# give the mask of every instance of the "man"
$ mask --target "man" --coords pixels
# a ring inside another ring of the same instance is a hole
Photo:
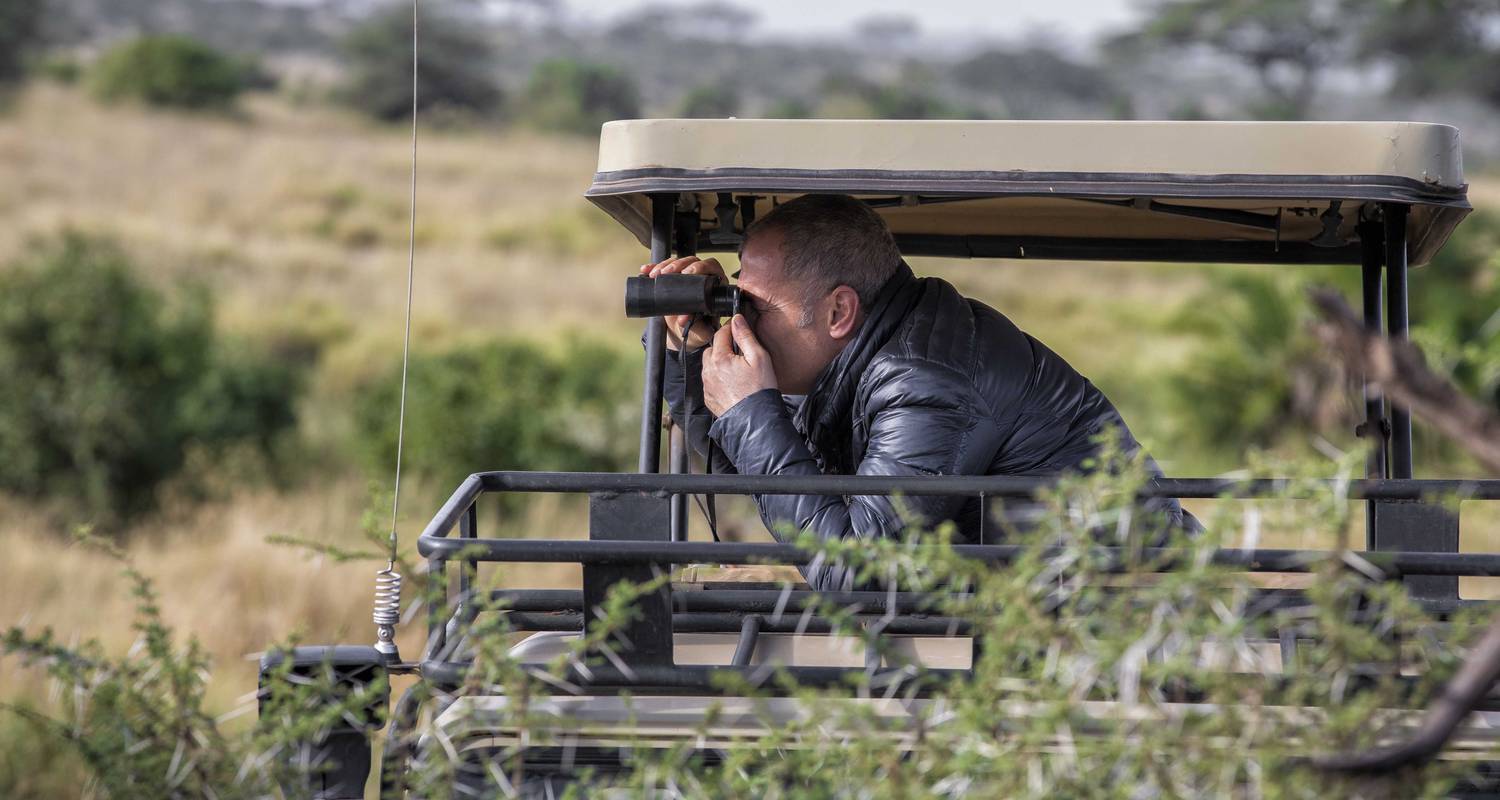
[[[1105,395],[1060,358],[993,308],[963,297],[943,280],[915,278],[881,218],[864,203],[846,196],[808,195],[780,206],[750,226],[742,245],[738,286],[753,307],[754,326],[742,315],[716,331],[701,320],[688,334],[686,368],[678,367],[679,354],[668,358],[666,397],[680,425],[685,402],[696,449],[705,453],[710,439],[724,456],[713,460],[715,471],[782,475],[1049,475],[1078,469],[1096,452],[1099,433],[1116,426],[1126,453],[1140,448]],[[768,528],[786,522],[824,538],[895,536],[906,526],[891,497],[757,496],[756,501]],[[977,497],[906,497],[901,504],[930,523],[954,519],[961,534],[976,540],[981,510]],[[717,260],[683,257],[641,267],[650,277],[673,273],[724,275]],[[809,584],[824,590],[853,588],[851,571],[833,565],[804,569]],[[678,352],[687,318],[668,318],[669,348]],[[1184,524],[1183,512],[1175,500],[1156,504],[1170,524]],[[702,382],[685,380],[698,372]]]

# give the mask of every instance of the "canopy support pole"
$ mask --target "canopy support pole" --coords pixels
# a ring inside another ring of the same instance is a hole
[[[1362,287],[1363,317],[1366,330],[1376,335],[1382,332],[1382,301],[1384,253],[1384,232],[1382,224],[1374,219],[1360,222],[1358,229],[1362,255]],[[1372,479],[1386,479],[1386,459],[1389,436],[1389,427],[1385,415],[1384,396],[1373,390],[1367,376],[1362,378],[1361,385],[1366,418],[1356,429],[1357,436],[1371,440],[1372,444],[1367,463],[1366,477]],[[1373,548],[1376,540],[1374,529],[1374,500],[1366,500],[1366,549]]]
[[[1460,549],[1460,520],[1458,512],[1433,499],[1413,501],[1375,501],[1369,507],[1371,549],[1444,553],[1458,553]],[[1382,203],[1384,257],[1386,272],[1386,334],[1392,341],[1408,338],[1408,262],[1406,228],[1409,208],[1402,204]],[[1413,474],[1412,434],[1410,410],[1390,401],[1390,441],[1387,464],[1390,479],[1411,479]],[[1412,596],[1420,600],[1458,601],[1458,577],[1410,575],[1402,579]]]
[[[642,417],[638,471],[642,473],[655,473],[660,472],[662,384],[665,356],[665,327],[663,318],[658,316],[647,319],[645,330],[645,357]],[[677,194],[651,194],[652,210],[651,262],[656,264],[670,255],[674,209]]]
[[[1383,206],[1385,237],[1387,285],[1387,318],[1388,336],[1393,340],[1408,338],[1408,274],[1406,228],[1408,206],[1386,202]],[[1393,402],[1391,406],[1391,441],[1389,471],[1391,478],[1401,479],[1413,477],[1411,419],[1409,410]]]
[[[698,213],[696,208],[689,211],[674,207],[676,216],[675,247],[677,257],[695,255],[698,232]],[[691,472],[689,446],[684,429],[673,424],[670,437],[669,471],[673,474],[687,474]],[[672,496],[670,502],[670,520],[671,540],[675,542],[687,541],[690,533],[690,520],[687,494],[679,493]]]

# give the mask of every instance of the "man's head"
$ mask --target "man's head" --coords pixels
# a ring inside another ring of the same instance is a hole
[[[844,195],[806,195],[779,206],[750,226],[740,251],[741,265],[737,284],[749,296],[758,315],[754,331],[774,362],[780,391],[789,394],[807,394],[819,374],[853,338],[878,291],[900,266],[901,257],[893,237],[879,216],[864,203]]]

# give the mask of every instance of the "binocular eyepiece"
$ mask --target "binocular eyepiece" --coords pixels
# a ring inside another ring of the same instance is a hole
[[[714,318],[729,317],[742,312],[740,289],[713,275],[668,274],[653,278],[642,276],[628,277],[626,281],[625,304],[627,317],[651,317],[695,314]]]

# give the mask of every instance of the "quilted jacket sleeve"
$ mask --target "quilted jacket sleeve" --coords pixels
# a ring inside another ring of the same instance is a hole
[[[983,474],[998,437],[970,380],[951,368],[927,360],[905,359],[873,364],[864,384],[875,387],[866,403],[866,448],[856,474],[890,476]],[[965,499],[960,497],[908,497],[899,499],[883,496],[826,497],[812,495],[769,495],[756,497],[763,520],[778,538],[783,538],[785,526],[814,531],[820,539],[873,538],[897,535],[906,525],[897,503],[924,523],[933,524],[954,517]],[[767,389],[743,400],[715,421],[709,433],[742,474],[817,475],[822,473],[775,391]],[[814,564],[802,569],[810,585],[822,590],[851,590],[854,586],[854,572],[840,564]]]

